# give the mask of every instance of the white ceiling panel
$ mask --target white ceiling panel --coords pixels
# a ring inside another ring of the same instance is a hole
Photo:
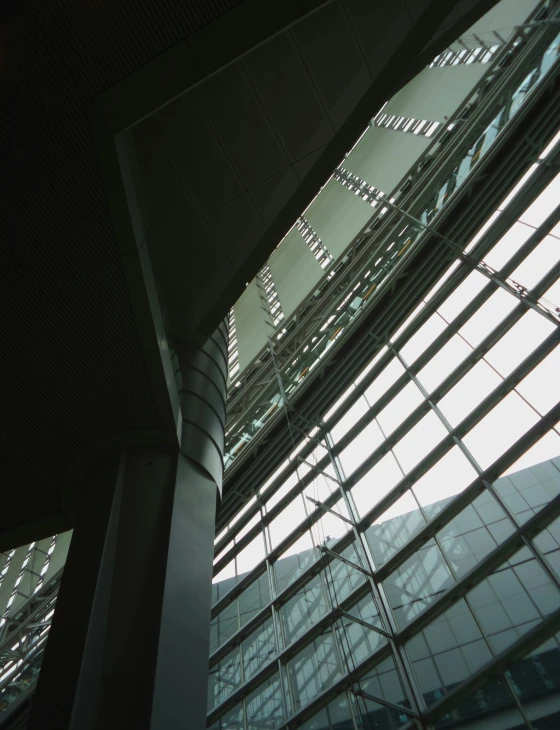
[[[321,239],[326,247],[336,260],[340,257],[354,238],[362,229],[374,214],[371,206],[334,179],[331,179],[305,212],[304,216]]]
[[[391,193],[413,164],[431,143],[429,138],[404,132],[374,126],[369,128],[360,141],[342,164],[345,169],[365,180],[378,189],[387,194]]]
[[[389,115],[402,116],[422,120],[428,120],[442,122],[457,110],[463,101],[467,99],[476,85],[489,69],[488,64],[474,64],[427,68],[419,74],[391,99],[382,111]]]
[[[267,342],[267,328],[259,294],[255,280],[252,280],[234,306],[235,325],[236,329],[240,372],[243,372],[250,363],[258,354]]]
[[[300,233],[296,229],[292,229],[271,256],[268,263],[282,308],[287,319],[292,314],[300,303],[316,286],[324,274],[323,270]]]

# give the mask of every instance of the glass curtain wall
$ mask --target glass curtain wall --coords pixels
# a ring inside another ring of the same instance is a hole
[[[560,223],[560,176],[550,172],[557,137],[465,249],[469,259],[459,256],[407,320],[390,338],[379,342],[377,354],[344,395],[307,430],[306,439],[263,485],[216,541],[215,573],[207,722],[214,729],[341,728],[451,727],[552,728],[560,725],[560,654],[556,635],[560,630]],[[481,262],[498,276],[489,279],[478,267]]]

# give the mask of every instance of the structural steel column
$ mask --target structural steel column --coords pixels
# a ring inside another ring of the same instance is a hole
[[[227,361],[227,328],[224,323],[203,348],[177,347],[183,382],[184,435],[181,453],[165,453],[155,450],[130,451],[110,457],[93,472],[86,481],[31,715],[29,730],[108,730],[117,729],[161,730],[183,726],[199,730],[206,726],[206,713],[212,573],[216,499],[221,491]]]

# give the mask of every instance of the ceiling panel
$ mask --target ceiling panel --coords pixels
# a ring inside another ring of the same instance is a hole
[[[304,213],[305,217],[319,236],[336,261],[340,257],[354,238],[362,229],[373,215],[373,208],[347,188],[341,185],[338,181],[331,179]]]
[[[136,186],[138,198],[138,208],[144,224],[144,228],[149,232],[154,229],[165,231],[185,230],[193,222],[201,216],[167,156],[156,144],[152,143],[149,147],[145,145],[140,151],[134,179]]]
[[[227,156],[220,142],[197,105],[192,95],[187,94],[161,111],[161,131],[158,136],[159,143],[166,153],[202,215],[214,210],[243,192],[243,185]]]
[[[297,160],[329,142],[333,134],[333,128],[319,98],[297,47],[288,31],[253,51],[243,61],[243,65],[261,101],[291,160]]]
[[[254,202],[262,218],[267,225],[271,224],[297,188],[299,179],[291,166],[260,184],[250,190],[250,195]]]
[[[244,262],[247,256],[254,248],[266,230],[266,226],[249,196],[247,193],[239,197],[215,211],[207,217],[209,225],[220,245],[236,268]]]
[[[304,179],[315,163],[319,158],[327,146],[325,144],[325,147],[321,148],[306,156],[297,161],[294,165],[294,168],[298,177],[300,181]]]
[[[252,280],[234,306],[235,325],[236,329],[238,350],[238,361],[242,373],[250,363],[258,354],[262,348],[266,345],[268,333],[256,283]]]
[[[345,0],[345,6],[356,37],[359,43],[372,76],[376,76],[386,61],[388,52],[392,51],[411,29],[410,16],[403,0],[377,0],[373,2],[369,0]]]
[[[292,229],[271,256],[268,263],[282,308],[286,318],[290,317],[306,296],[314,289],[325,273],[311,251],[301,235],[296,229]]]
[[[190,285],[199,299],[205,306],[209,307],[214,303],[217,293],[228,284],[235,272],[233,265],[204,220],[199,220],[190,226],[189,230],[171,235],[162,240],[161,244],[165,249],[173,265]]]
[[[419,135],[387,129],[382,127],[371,126],[344,162],[343,167],[387,194],[390,194],[412,165],[431,143],[430,139]]]
[[[289,159],[283,150],[277,137],[243,70],[242,65],[238,63],[228,67],[206,81],[196,89],[195,95],[208,121],[220,140],[246,188],[256,185],[289,165]]]
[[[309,68],[312,78],[316,85],[333,126],[338,129],[364,94],[371,83],[370,74],[350,25],[340,5],[332,3],[306,18],[294,28],[293,35],[299,49]]]
[[[389,101],[383,112],[392,115],[442,122],[449,118],[469,95],[478,82],[488,70],[488,64],[473,63],[468,65],[463,65],[427,68],[419,74]]]

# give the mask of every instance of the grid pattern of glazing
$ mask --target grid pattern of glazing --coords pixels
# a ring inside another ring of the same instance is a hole
[[[512,716],[502,727],[541,727],[532,716],[532,698],[558,684],[558,648],[553,636],[560,628],[560,584],[557,542],[560,507],[559,461],[545,465],[518,484],[506,475],[560,455],[560,281],[560,176],[556,174],[559,151],[552,143],[466,248],[470,260],[459,257],[396,333],[379,344],[377,355],[340,399],[310,429],[290,458],[267,480],[216,542],[208,723],[214,728],[349,727],[446,726],[495,710]],[[491,279],[472,266],[482,261],[499,275]]]
[[[375,189],[363,181],[350,180],[343,166],[335,171],[334,179],[375,205],[368,228],[372,233],[355,242],[356,251],[372,250],[357,282],[354,274],[351,288],[340,297],[326,302],[325,291],[339,292],[351,259],[345,259],[327,273],[322,286],[317,291],[322,303],[319,312],[306,305],[308,311],[313,313],[312,324],[298,339],[298,350],[283,362],[277,374],[283,383],[280,390],[277,377],[261,379],[270,384],[253,399],[249,398],[254,372],[249,369],[246,383],[241,377],[230,394],[228,431],[226,441],[225,465],[226,471],[266,425],[279,414],[278,404],[285,397],[288,402],[313,371],[321,366],[327,354],[373,304],[377,296],[424,241],[427,227],[436,226],[440,215],[468,182],[541,83],[557,70],[560,38],[555,25],[545,26],[536,24],[534,29],[525,29],[500,58],[495,52],[497,66],[491,80],[487,78],[449,124],[441,125],[434,131],[433,148],[426,153],[434,177],[428,177],[416,196],[410,196],[410,174],[385,202],[406,201],[406,214],[414,219],[403,221],[404,225],[391,225],[386,232],[383,228],[391,218],[389,206],[382,204]],[[283,321],[281,336],[287,345],[286,333],[293,329],[296,318],[301,331],[301,312],[297,312],[288,322]],[[238,416],[234,397],[250,403]],[[405,126],[411,123],[410,132],[415,120],[396,120]],[[427,127],[424,133],[432,128],[432,121],[420,122]]]

